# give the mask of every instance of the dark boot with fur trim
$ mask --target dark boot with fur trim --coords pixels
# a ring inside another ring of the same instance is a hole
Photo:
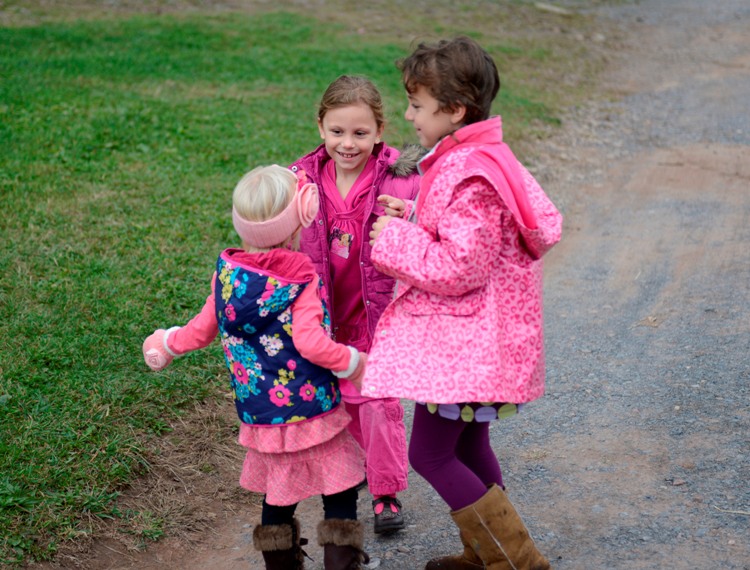
[[[363,551],[364,541],[364,530],[360,521],[345,519],[326,519],[318,524],[318,543],[324,547],[324,570],[361,570],[364,564],[369,563],[369,556]]]
[[[285,524],[279,525],[257,525],[253,532],[253,541],[255,549],[262,552],[266,570],[303,570],[305,554],[301,547],[307,544],[307,540],[300,538],[300,528],[298,520],[294,519],[292,525]]]

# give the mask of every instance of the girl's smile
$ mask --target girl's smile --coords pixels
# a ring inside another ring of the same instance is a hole
[[[330,109],[318,124],[321,137],[324,141],[327,152],[336,165],[337,177],[355,177],[361,173],[373,151],[375,145],[379,143],[382,130],[378,125],[372,109],[364,103],[356,103],[347,106]]]

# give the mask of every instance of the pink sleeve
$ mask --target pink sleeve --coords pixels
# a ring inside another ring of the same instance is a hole
[[[376,269],[407,284],[438,295],[461,296],[485,284],[491,267],[488,260],[497,255],[502,229],[499,223],[501,212],[504,208],[498,194],[486,180],[475,177],[461,182],[456,186],[452,200],[439,215],[436,236],[422,226],[397,218],[392,219],[379,235],[372,249],[371,259]]]
[[[212,292],[207,298],[202,310],[184,326],[170,333],[168,337],[167,343],[169,347],[174,353],[179,355],[206,347],[212,342],[218,333],[218,327],[213,289],[213,284],[215,277],[215,273],[212,282]]]
[[[336,372],[346,370],[350,364],[351,352],[347,347],[332,340],[326,333],[322,325],[323,317],[322,303],[318,291],[318,279],[308,285],[292,305],[292,336],[295,347],[304,358],[320,366]]]
[[[404,200],[405,206],[404,213],[402,217],[404,220],[413,221],[409,219],[414,211],[415,201],[406,199]]]

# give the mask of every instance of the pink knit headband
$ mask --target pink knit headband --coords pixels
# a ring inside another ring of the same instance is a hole
[[[246,220],[239,215],[234,207],[232,214],[234,228],[244,243],[257,248],[268,248],[285,242],[300,226],[309,227],[314,220],[319,208],[319,198],[317,185],[310,183],[306,183],[307,178],[303,170],[299,170],[296,174],[298,179],[296,191],[289,205],[279,214],[271,219],[259,222]]]

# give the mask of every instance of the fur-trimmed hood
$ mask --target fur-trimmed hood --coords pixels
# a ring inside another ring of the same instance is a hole
[[[400,154],[394,163],[389,166],[389,170],[394,176],[401,177],[406,177],[417,171],[417,166],[419,162],[428,152],[425,148],[418,144],[411,143],[406,145],[401,149]]]

